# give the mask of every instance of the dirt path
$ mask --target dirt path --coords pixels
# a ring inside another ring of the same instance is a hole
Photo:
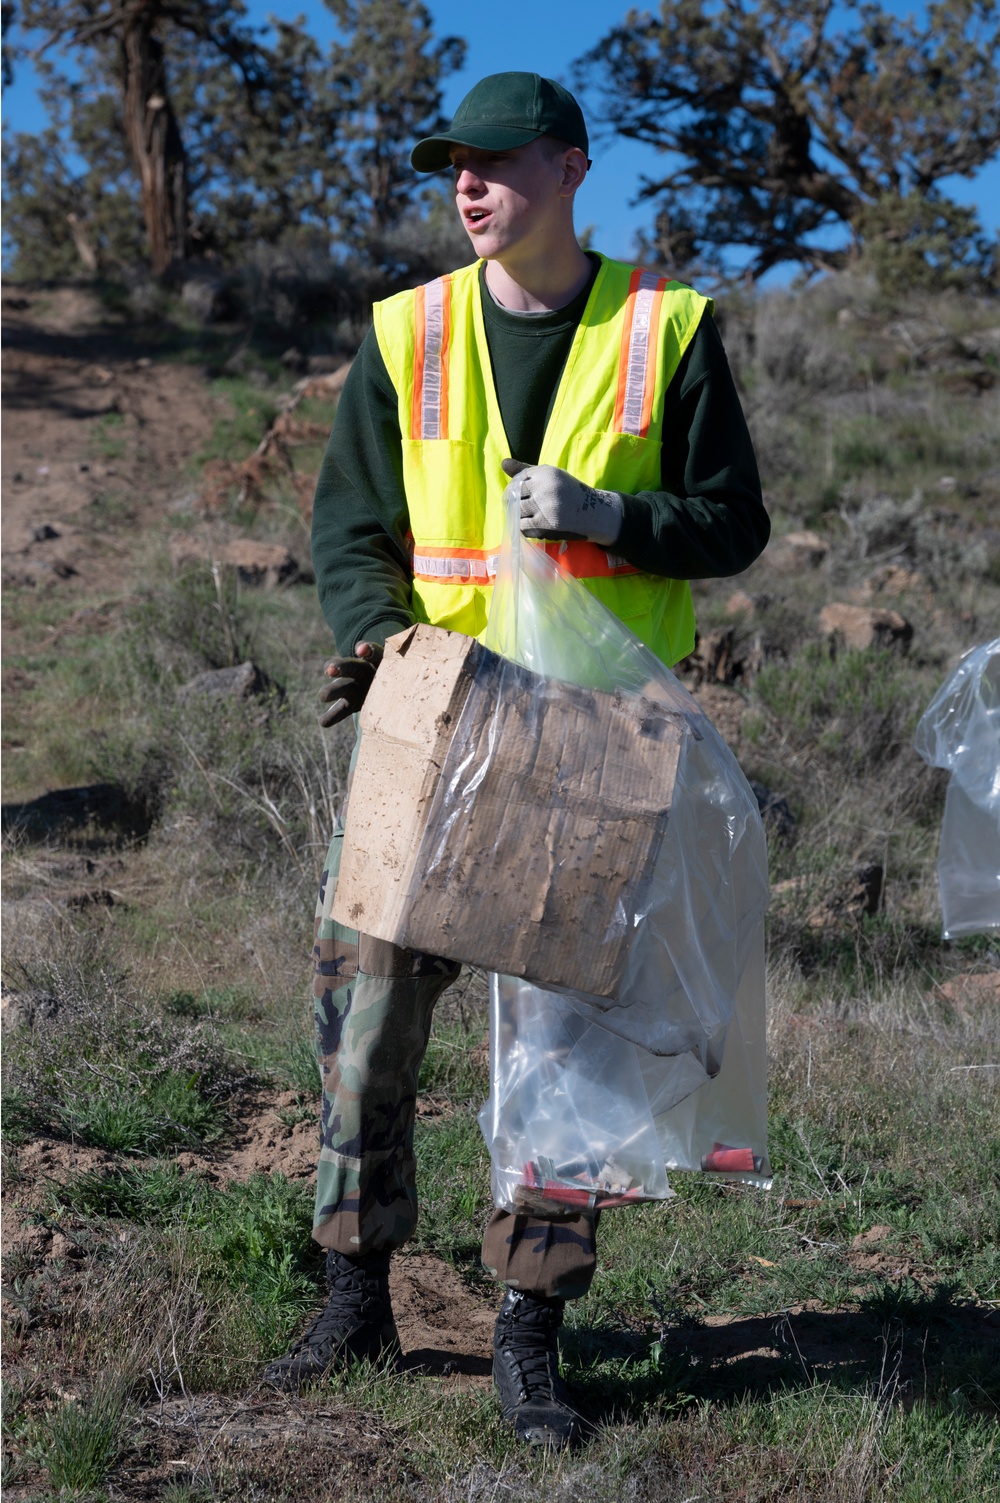
[[[165,508],[183,502],[185,467],[211,433],[216,404],[198,367],[155,356],[126,326],[104,312],[94,296],[83,289],[59,288],[45,291],[3,294],[2,555],[4,585],[93,594],[120,594],[140,530],[154,524]]]

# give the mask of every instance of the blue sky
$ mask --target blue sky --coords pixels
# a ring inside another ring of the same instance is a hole
[[[529,69],[568,83],[572,61],[592,46],[628,11],[628,0],[505,0],[500,4],[479,7],[465,0],[425,0],[433,17],[437,35],[461,35],[469,43],[465,70],[447,81],[444,107],[449,114],[475,80],[489,73],[511,69]],[[628,257],[632,252],[635,232],[652,219],[651,206],[629,207],[644,172],[656,175],[662,161],[651,149],[635,143],[599,141],[593,150],[594,166],[578,202],[578,225],[595,227],[595,244],[610,255]],[[976,206],[986,227],[1000,231],[1000,164],[995,159],[974,180],[952,179],[946,186],[952,198]],[[44,123],[31,70],[22,65],[14,84],[4,95],[4,118],[9,129],[36,130]],[[336,35],[333,17],[321,0],[301,0],[286,6],[267,0],[247,0],[251,19],[264,23],[270,14],[305,15],[310,32],[322,43]],[[884,8],[902,17],[925,9],[903,0],[883,0]]]

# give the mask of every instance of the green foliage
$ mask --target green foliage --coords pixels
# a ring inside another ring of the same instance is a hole
[[[97,420],[91,427],[90,435],[92,448],[97,457],[107,462],[121,459],[126,451],[124,440],[120,431],[124,423],[124,418],[120,413],[112,412]]]
[[[598,90],[604,122],[624,136],[648,143],[679,160],[664,176],[646,181],[639,197],[656,205],[652,251],[672,267],[723,266],[733,248],[748,253],[753,276],[788,261],[811,271],[845,266],[864,248],[873,269],[889,282],[991,281],[996,275],[996,253],[971,213],[945,198],[939,184],[953,173],[970,174],[994,155],[1000,142],[1000,42],[992,0],[929,4],[925,21],[901,20],[877,4],[848,3],[835,13],[821,0],[790,6],[782,0],[750,0],[720,7],[703,0],[664,0],[658,15],[632,12],[577,64],[578,79]]]
[[[175,1017],[192,1019],[203,1018],[242,1022],[255,1019],[261,1014],[257,998],[245,988],[232,986],[204,987],[200,991],[182,990],[170,992],[163,999],[164,1008]]]
[[[240,588],[236,571],[221,566],[213,569],[206,564],[181,568],[167,588],[142,590],[130,611],[124,644],[129,665],[137,680],[174,685],[197,672],[235,666],[257,655],[259,626],[259,598]]]
[[[102,1385],[88,1402],[66,1400],[36,1428],[34,1441],[29,1442],[29,1455],[47,1469],[51,1484],[63,1496],[63,1490],[86,1493],[103,1486],[123,1447],[124,1437],[124,1408],[128,1391],[119,1383],[110,1382]]]
[[[319,1085],[319,1073],[314,1038],[310,1035],[297,1031],[277,1040],[277,1046],[270,1058],[270,1067],[277,1078],[293,1088],[310,1093],[314,1098]]]
[[[441,82],[462,63],[466,44],[454,36],[435,41],[430,13],[418,0],[329,0],[341,33],[325,58],[300,19],[271,18],[268,28],[251,27],[243,3],[161,3],[96,15],[86,1],[25,0],[17,20],[73,62],[72,78],[45,55],[38,60],[50,125],[39,137],[16,133],[8,151],[5,229],[15,249],[13,275],[22,278],[112,271],[135,264],[144,248],[157,275],[193,256],[231,264],[244,260],[247,247],[281,248],[286,263],[311,236],[321,253],[325,311],[342,316],[393,284],[402,272],[435,257],[433,227],[424,235],[419,208],[426,192],[407,165],[411,142],[440,123]],[[363,273],[344,276],[329,255],[333,241]],[[296,295],[296,316],[308,318],[308,296]]]
[[[222,1112],[218,1102],[204,1099],[199,1076],[169,1071],[152,1081],[141,1095],[121,1092],[110,1087],[87,1094],[79,1101],[61,1102],[54,1113],[56,1128],[74,1139],[113,1151],[147,1153],[158,1152],[169,1146],[197,1146],[218,1137],[222,1130]]]
[[[488,1062],[481,1053],[478,1057],[472,1054],[473,1047],[482,1045],[488,1036],[483,1025],[469,1027],[460,1023],[441,1022],[434,1028],[420,1071],[420,1091],[427,1096],[445,1093],[452,1101],[473,1102],[478,1106],[489,1091]]]
[[[462,67],[467,45],[456,36],[434,43],[431,12],[418,0],[326,0],[348,42],[332,46],[328,64],[345,109],[345,164],[354,188],[351,201],[352,231],[379,238],[400,221],[414,194],[414,174],[409,165],[409,153],[419,136],[429,134],[440,117],[441,80]]]
[[[314,1115],[318,1115],[318,1095],[320,1087],[320,1079],[312,1028],[306,1029],[304,1016],[299,1026],[282,1026],[269,1032],[244,1035],[241,1042],[253,1069],[271,1078],[283,1088],[290,1088],[301,1092],[317,1103]]]
[[[50,1189],[53,1211],[100,1221],[123,1222],[160,1231],[182,1225],[191,1243],[191,1256],[203,1281],[245,1295],[248,1302],[280,1312],[283,1318],[293,1319],[314,1296],[317,1253],[310,1239],[311,1195],[308,1186],[290,1184],[281,1174],[255,1174],[243,1184],[234,1183],[222,1190],[204,1178],[186,1174],[166,1163],[149,1167],[111,1169],[80,1174]]]
[[[131,599],[121,634],[105,641],[103,665],[94,664],[93,700],[114,702],[115,714],[83,738],[71,716],[60,721],[77,779],[114,783],[158,820],[195,819],[203,833],[213,829],[212,859],[231,873],[240,868],[247,880],[264,880],[288,869],[311,876],[326,846],[345,783],[353,732],[321,733],[317,725],[313,683],[285,697],[280,681],[302,672],[306,653],[310,681],[329,638],[309,591],[294,589],[267,591],[240,587],[235,570],[202,565],[174,572],[165,559],[155,566],[156,588],[144,580]],[[241,664],[251,658],[272,680],[273,688],[246,702],[231,695],[178,694],[178,690],[203,671]],[[80,660],[67,659],[61,667],[72,681]]]
[[[418,1120],[415,1137],[418,1171],[417,1176],[420,1213],[415,1239],[416,1246],[455,1258],[472,1260],[477,1257],[482,1225],[489,1208],[488,1186],[489,1161],[473,1107],[466,1106],[452,1110],[439,1120]]]
[[[201,1182],[192,1176],[185,1176],[175,1164],[165,1162],[141,1168],[123,1167],[80,1174],[49,1190],[50,1202],[53,1210],[101,1220],[121,1220],[144,1226],[156,1222],[166,1225],[179,1219],[187,1219],[201,1192]]]
[[[230,415],[217,419],[212,436],[198,456],[199,462],[215,459],[240,461],[255,449],[273,422],[278,410],[274,399],[261,390],[259,385],[242,377],[221,377],[213,383],[213,392],[227,399],[231,410]]]
[[[862,249],[862,264],[889,294],[912,293],[918,289],[937,291],[948,288],[969,289],[997,284],[999,269],[995,251],[974,210],[939,195],[926,197],[916,192],[900,195],[887,192],[858,211],[852,227]]]
[[[965,529],[940,526],[919,491],[902,501],[880,493],[853,507],[843,506],[842,515],[861,560],[890,553],[924,572],[933,585],[981,577],[987,573],[987,554],[983,543]],[[949,444],[948,438],[938,434],[914,434],[909,442],[904,435],[890,435],[890,451],[885,457],[886,467],[893,468],[905,453],[907,463],[929,465],[947,463]],[[961,435],[953,435],[951,441],[957,448],[961,443]]]
[[[71,82],[43,70],[39,96],[52,124],[37,135],[14,131],[4,140],[4,230],[16,252],[10,271],[16,279],[45,279],[71,277],[84,272],[131,264],[143,254],[142,222],[114,98],[91,76],[84,82]],[[69,165],[80,158],[87,164],[81,172]]]
[[[827,277],[799,291],[727,295],[717,311],[757,452],[769,510],[778,526],[818,530],[833,547],[825,566],[799,575],[792,588],[762,577],[758,588],[770,597],[753,627],[765,632],[768,648],[792,653],[814,630],[818,609],[844,591],[863,587],[866,575],[889,563],[926,574],[944,611],[977,609],[983,617],[977,640],[984,640],[997,610],[990,584],[989,522],[1000,500],[1000,424],[995,416],[993,302],[953,293],[889,296],[859,272]],[[902,596],[870,603],[900,609],[916,627],[914,656],[941,664],[962,647],[926,608],[923,578]],[[773,546],[753,572],[766,577]],[[726,596],[706,590],[721,608]]]
[[[219,1137],[224,1123],[222,1102],[240,1075],[218,1042],[196,1027],[170,1026],[131,995],[127,980],[114,972],[56,965],[13,974],[10,979],[20,992],[48,999],[48,1007],[56,1019],[16,1033],[5,1051],[4,1065],[9,1104],[3,1130],[17,1143],[41,1130],[124,1153],[154,1154],[172,1146],[198,1146]]]

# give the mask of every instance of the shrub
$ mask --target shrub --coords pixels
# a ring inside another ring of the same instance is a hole
[[[833,655],[826,644],[807,643],[788,664],[765,663],[754,684],[754,698],[768,709],[783,736],[795,748],[829,764],[848,777],[876,769],[913,754],[911,748],[913,731],[925,702],[926,689],[898,655],[881,649],[851,650]]]
[[[219,1136],[224,1126],[223,1102],[247,1075],[240,1060],[228,1053],[206,1025],[171,1024],[136,995],[127,977],[98,965],[92,969],[84,963],[12,968],[9,978],[19,992],[46,996],[48,1018],[13,1034],[5,1051],[6,1106],[4,1133],[15,1142],[37,1132],[49,1132],[120,1152],[151,1154],[172,1146],[202,1144]]]
[[[983,542],[963,529],[957,532],[929,508],[919,490],[903,501],[881,494],[860,501],[853,509],[845,504],[840,515],[847,525],[851,540],[851,552],[858,561],[887,556],[921,570],[935,583],[986,575],[989,563],[988,552]],[[873,461],[869,459],[866,466],[873,467]]]

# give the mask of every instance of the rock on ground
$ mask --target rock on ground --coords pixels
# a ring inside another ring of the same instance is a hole
[[[908,649],[913,637],[913,625],[897,611],[836,602],[824,607],[819,614],[819,623],[822,633],[829,638],[840,639],[847,648],[864,650],[874,646],[895,648],[904,651]]]

